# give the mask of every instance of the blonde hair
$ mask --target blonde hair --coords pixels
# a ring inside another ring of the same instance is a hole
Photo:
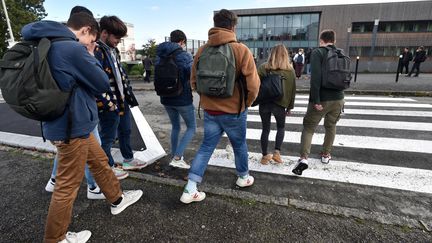
[[[265,65],[265,69],[268,70],[293,70],[292,64],[289,57],[288,52],[284,45],[282,44],[278,44],[272,48],[272,50],[267,62]]]

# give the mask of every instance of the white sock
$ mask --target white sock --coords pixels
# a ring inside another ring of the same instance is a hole
[[[197,192],[197,182],[191,181],[193,180],[188,180],[188,182],[186,186],[185,185],[185,190],[189,193],[193,193]]]
[[[249,176],[249,174],[242,176],[238,176],[242,179],[247,179]]]

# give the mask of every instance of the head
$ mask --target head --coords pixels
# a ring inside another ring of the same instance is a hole
[[[103,16],[100,20],[100,24],[101,34],[100,38],[102,42],[113,48],[117,47],[121,40],[121,38],[125,37],[127,33],[127,28],[123,21],[121,21],[118,17],[114,16]]]
[[[71,15],[66,25],[75,35],[79,42],[85,45],[88,45],[97,40],[97,36],[99,32],[99,26],[97,22],[93,17],[86,13],[82,12]]]
[[[408,52],[409,50],[409,48],[405,47],[404,50],[404,52]]]
[[[278,44],[272,48],[270,55],[266,64],[265,63],[265,68],[269,70],[276,70],[281,69],[286,70],[290,70],[292,69],[292,65],[291,65],[289,56],[287,50],[283,44]]]
[[[326,29],[328,30],[323,30],[320,34],[320,46],[325,46],[331,44],[335,44],[336,42],[336,35],[335,31],[331,29]]]
[[[300,48],[299,51],[300,54],[304,53],[304,49]]]
[[[93,17],[93,13],[88,9],[86,7],[80,6],[76,6],[72,8],[70,14],[71,17],[74,14],[83,12],[88,14]]]
[[[186,42],[187,40],[186,36],[184,32],[180,30],[175,30],[170,33],[170,42],[178,43],[179,45],[183,47],[186,46]]]
[[[418,49],[419,51],[423,51],[424,49],[424,47],[423,46],[419,46]]]
[[[220,11],[215,14],[213,18],[214,22],[214,27],[218,27],[228,29],[234,31],[237,24],[238,18],[236,14],[226,9],[221,9]]]

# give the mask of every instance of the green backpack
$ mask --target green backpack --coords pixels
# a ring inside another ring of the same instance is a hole
[[[200,94],[204,94],[208,96],[224,98],[230,97],[233,95],[234,87],[236,80],[236,73],[235,56],[229,43],[218,46],[208,46],[204,49],[199,58],[197,64],[196,80],[197,92]]]
[[[53,120],[61,116],[64,112],[70,96],[73,91],[69,92],[65,92],[61,91],[51,74],[47,58],[47,54],[53,41],[66,40],[66,38],[59,38],[51,40],[45,38],[35,41],[25,41],[18,43],[8,50],[0,61],[0,86],[4,100],[16,112],[30,119],[41,121],[48,121]]]

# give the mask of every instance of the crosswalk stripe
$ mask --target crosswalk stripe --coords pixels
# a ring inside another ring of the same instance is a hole
[[[401,110],[377,110],[371,109],[373,110],[359,109],[344,109],[344,113],[346,114],[353,115],[366,115],[387,116],[392,116],[413,117],[432,117],[432,112],[427,111],[423,111]],[[307,109],[306,107],[296,107],[291,111],[296,112],[305,113]],[[251,107],[247,109],[253,112],[257,112],[259,108],[255,107]]]
[[[411,98],[407,98],[389,97],[371,97],[353,96],[345,96],[344,100],[360,100],[379,101],[404,101],[411,102],[415,102],[417,101]],[[297,98],[302,99],[309,99],[309,95],[296,95],[296,100]]]
[[[323,164],[317,159],[313,159],[309,158],[309,169],[304,171],[302,177],[348,183],[384,187],[426,193],[432,193],[432,171],[428,170],[391,166],[366,164],[362,163],[331,160],[328,165]],[[249,170],[275,174],[290,175],[294,175],[291,171],[294,167],[298,157],[288,156],[281,156],[285,163],[282,165],[260,165],[261,154],[257,153],[249,152]],[[217,149],[213,154],[209,162],[210,165],[231,168],[235,168],[233,157],[234,155],[223,149]]]
[[[351,135],[337,134],[333,146],[338,147],[344,147],[368,149],[383,150],[428,153],[432,153],[432,141],[411,139],[395,138],[379,137],[363,136]],[[284,142],[300,144],[301,132],[285,132]],[[260,140],[262,129],[252,129],[248,128],[246,132],[246,139],[251,140]],[[324,134],[319,133],[315,133],[312,140],[312,144],[317,145],[322,145],[324,138]],[[274,141],[276,131],[272,130],[269,136],[269,141]]]
[[[392,121],[372,120],[354,119],[350,119],[342,118],[337,124],[337,126],[354,127],[371,128],[394,129],[406,130],[423,131],[432,131],[432,123],[416,122],[404,122]],[[303,117],[296,117],[290,116],[286,118],[286,124],[302,124],[303,120]],[[260,116],[256,115],[250,115],[250,113],[247,117],[247,122],[261,122]],[[271,119],[272,123],[275,123],[275,119],[272,115]],[[323,125],[324,121],[322,119],[319,125]]]
[[[419,108],[432,108],[432,104],[412,103],[403,103],[383,102],[361,102],[347,101],[346,103],[345,101],[345,106],[357,106],[376,107],[400,107]],[[296,105],[303,104],[308,104],[308,100],[296,100],[295,103]],[[252,108],[257,109],[258,109],[258,106]]]

